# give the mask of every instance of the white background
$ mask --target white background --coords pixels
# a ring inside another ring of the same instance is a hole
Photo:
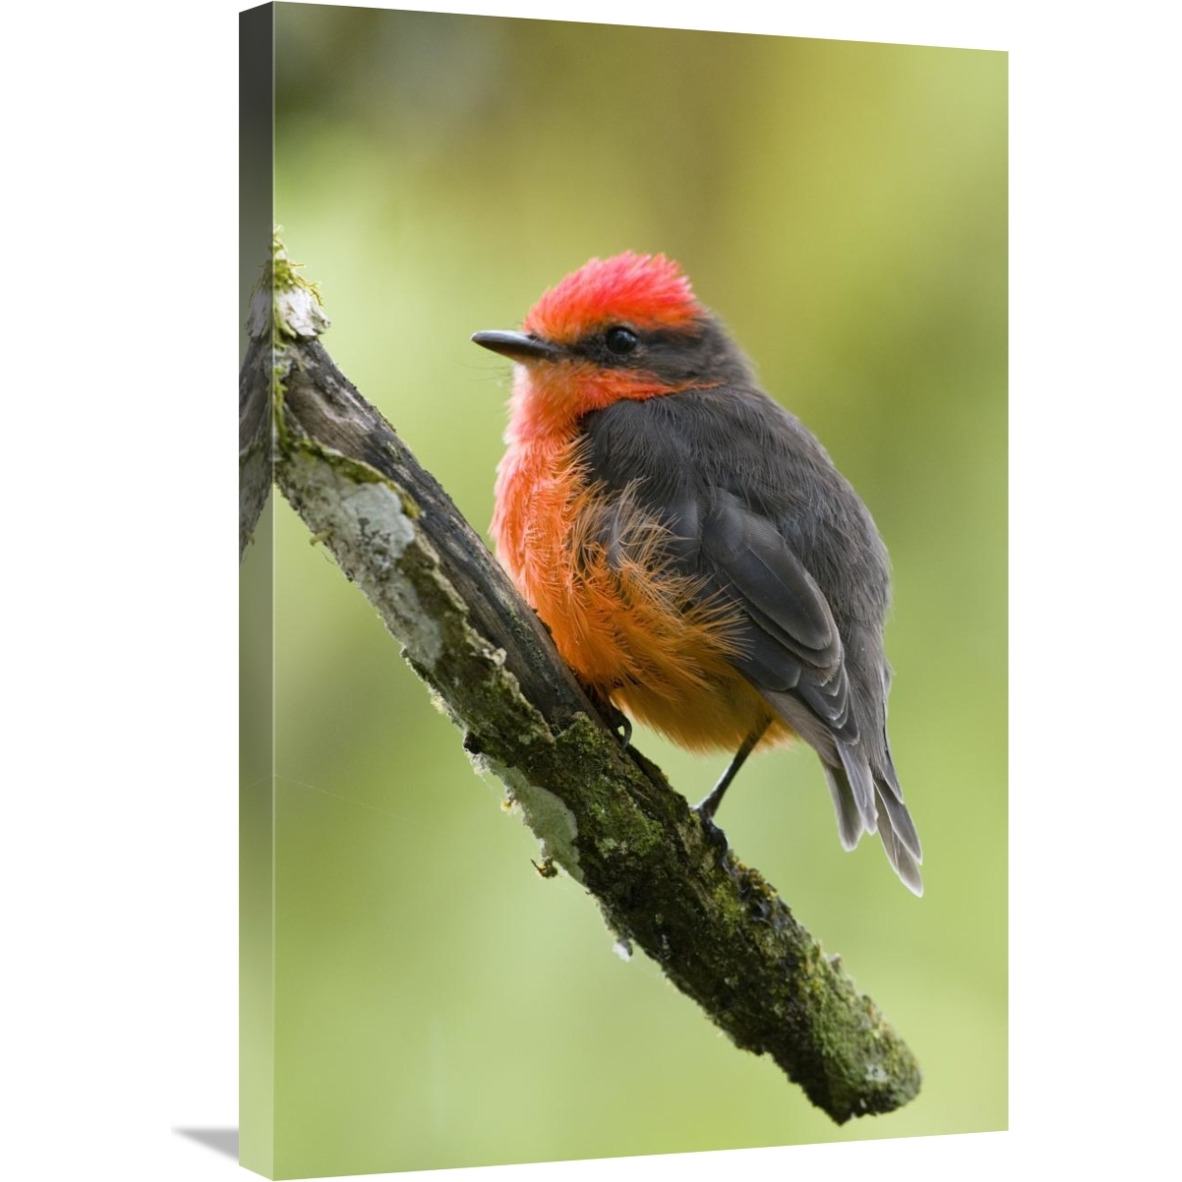
[[[215,1180],[240,1173],[235,1163],[172,1129],[236,1125],[236,338],[236,12],[247,5],[119,3],[64,3],[7,16],[0,74],[5,125],[3,250],[5,594],[3,803],[0,866],[3,905],[2,1170],[13,1179]],[[1083,1178],[1167,1173],[1181,1057],[1174,1010],[1179,794],[1177,731],[1178,301],[1177,67],[1164,4],[934,3],[837,0],[782,6],[573,0],[558,9],[523,0],[447,5],[421,0],[419,8],[1009,50],[1012,82],[1012,1111],[1010,1133],[501,1169],[480,1176],[519,1179],[771,1177],[993,1179],[1004,1171]]]

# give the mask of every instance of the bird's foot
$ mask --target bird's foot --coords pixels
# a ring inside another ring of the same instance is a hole
[[[706,837],[710,844],[716,848],[721,855],[728,851],[729,845],[725,832],[714,822],[713,793],[696,806],[690,809],[699,819]]]
[[[631,721],[627,716],[613,706],[612,715],[609,719],[609,725],[619,738],[622,748],[626,750],[630,745],[633,729]]]
[[[631,720],[609,700],[588,689],[588,695],[591,699],[605,724],[616,736],[622,748],[626,750],[630,744],[633,730]]]

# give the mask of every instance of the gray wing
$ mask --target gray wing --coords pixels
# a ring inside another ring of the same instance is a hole
[[[740,624],[736,665],[759,689],[772,693],[791,693],[807,706],[833,737],[857,742],[857,726],[851,707],[849,682],[839,630],[824,594],[773,524],[739,502],[731,492],[705,489],[690,510],[699,520],[698,537],[679,538],[674,547],[682,547],[680,566],[704,580],[705,590],[738,607]]]
[[[696,496],[674,503],[667,514],[676,569],[697,579],[704,593],[737,609],[735,666],[759,689],[772,707],[818,750],[828,771],[839,772],[837,783],[829,777],[843,845],[851,849],[862,832],[874,832],[878,824],[874,780],[866,758],[858,753],[860,734],[841,634],[827,599],[775,525],[739,501],[732,492],[699,486]]]

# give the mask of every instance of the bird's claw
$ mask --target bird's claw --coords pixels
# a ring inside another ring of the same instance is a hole
[[[610,701],[595,694],[591,694],[592,699],[609,730],[614,734],[624,750],[629,747],[633,731],[631,720]]]
[[[630,719],[620,711],[616,710],[615,717],[611,721],[613,731],[620,732],[618,736],[623,749],[627,749],[631,741],[633,727]]]
[[[708,842],[712,845],[723,855],[730,847],[725,833],[716,823],[713,818],[713,811],[707,807],[709,797],[691,810],[699,819]]]

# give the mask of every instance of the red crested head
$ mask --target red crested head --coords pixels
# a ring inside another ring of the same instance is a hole
[[[674,394],[688,389],[754,382],[748,366],[711,313],[696,300],[689,281],[677,264],[663,256],[626,252],[605,260],[592,259],[545,292],[526,316],[522,331],[481,331],[472,336],[473,341],[516,362],[508,439],[518,442],[541,437],[565,439],[575,432],[582,417],[622,399],[639,400]]]
[[[617,323],[643,330],[685,327],[706,314],[693,295],[689,279],[682,273],[678,265],[661,254],[643,255],[628,251],[602,261],[595,257],[545,292],[525,318],[525,331],[557,344],[571,344],[598,328]]]

